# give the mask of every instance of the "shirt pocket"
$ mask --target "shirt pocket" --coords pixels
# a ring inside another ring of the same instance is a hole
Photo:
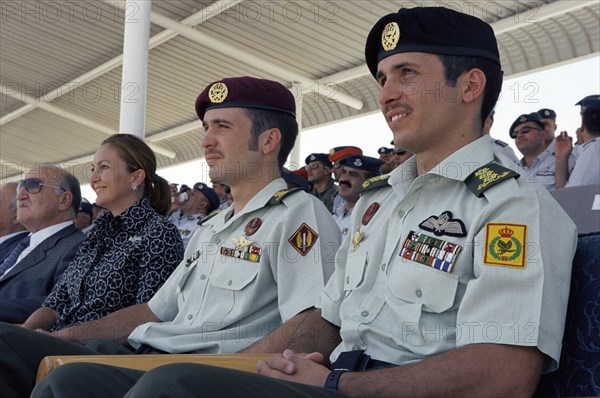
[[[218,288],[233,291],[241,291],[253,281],[256,277],[259,269],[258,264],[254,264],[246,261],[237,260],[239,261],[232,261],[225,264],[211,276],[211,285]]]
[[[441,313],[449,309],[454,305],[458,284],[458,276],[423,265],[412,262],[399,262],[392,270],[390,274],[387,289],[388,296],[392,304],[400,305],[407,304],[418,304],[424,312]]]
[[[366,269],[368,264],[368,252],[364,252],[357,255],[349,255],[347,259],[346,266],[346,270],[344,278],[344,289],[346,296],[352,291],[361,286],[364,280],[365,274]]]

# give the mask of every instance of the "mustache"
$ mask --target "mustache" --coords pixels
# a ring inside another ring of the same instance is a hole
[[[384,108],[384,112],[386,113],[392,110],[400,109],[401,110],[407,112],[407,113],[412,111],[412,109],[409,105],[397,102],[396,102],[388,104]]]
[[[340,187],[342,185],[349,187],[347,188],[351,188],[351,184],[348,181],[344,180],[340,180],[339,183]]]

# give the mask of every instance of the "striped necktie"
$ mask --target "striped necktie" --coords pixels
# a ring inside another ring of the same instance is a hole
[[[27,236],[19,242],[19,243],[13,250],[5,260],[0,266],[0,277],[2,277],[7,270],[11,268],[16,264],[17,260],[22,252],[29,246],[30,240],[30,236]]]

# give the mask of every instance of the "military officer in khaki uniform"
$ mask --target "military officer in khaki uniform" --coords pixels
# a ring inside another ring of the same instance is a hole
[[[114,316],[108,326],[123,325],[120,337],[123,341],[130,331],[129,342],[138,352],[180,352],[230,353],[246,349],[252,352],[277,352],[283,350],[294,335],[294,329],[288,326],[299,323],[316,302],[320,291],[332,273],[335,255],[340,243],[339,230],[327,210],[318,200],[301,189],[288,190],[285,182],[280,176],[283,165],[294,144],[298,130],[295,114],[295,100],[290,91],[277,82],[247,77],[222,79],[207,86],[196,101],[196,111],[206,130],[202,143],[211,181],[229,185],[235,199],[231,207],[202,220],[186,249],[184,260],[155,296],[146,304],[129,308]],[[39,387],[42,392],[46,388],[61,396],[123,396],[143,373],[115,367],[103,367],[100,371],[95,365],[77,364],[51,376]],[[287,321],[286,329],[280,327],[281,323]],[[58,345],[55,354],[63,353]]]
[[[574,224],[541,185],[522,182],[505,157],[497,158],[482,133],[483,122],[498,98],[502,80],[498,50],[492,27],[478,18],[447,9],[415,7],[382,17],[374,26],[366,42],[366,64],[381,87],[378,103],[394,136],[394,144],[416,154],[388,175],[368,180],[352,214],[351,232],[338,251],[335,271],[314,310],[301,323],[302,334],[282,354],[258,363],[259,372],[273,379],[240,372],[197,365],[169,365],[147,373],[131,397],[160,397],[160,391],[174,391],[180,396],[211,397],[254,397],[531,396],[542,371],[555,369],[559,358],[570,279],[570,265],[575,250],[576,232]]]

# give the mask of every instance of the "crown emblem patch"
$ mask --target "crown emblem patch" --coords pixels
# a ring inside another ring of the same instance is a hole
[[[527,226],[519,224],[511,224],[489,223],[486,226],[486,237],[484,263],[491,265],[497,265],[518,268],[525,268],[525,260],[526,234]]]

